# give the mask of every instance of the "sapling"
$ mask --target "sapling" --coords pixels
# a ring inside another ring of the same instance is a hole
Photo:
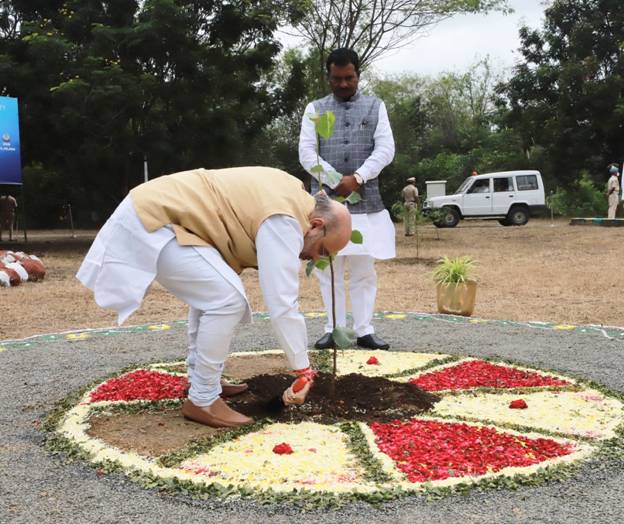
[[[336,253],[330,253],[327,257],[322,257],[316,261],[309,261],[306,268],[306,276],[310,275],[314,269],[325,270],[329,265],[331,276],[332,316],[333,362],[333,374],[334,382],[337,372],[337,348],[343,349],[354,346],[355,340],[355,332],[345,327],[336,325],[335,288],[333,261]],[[326,171],[319,160],[320,138],[327,140],[332,136],[335,122],[334,112],[328,111],[324,113],[307,115],[314,122],[316,134],[316,150],[317,164],[311,168],[311,172],[318,175],[320,190],[324,192],[323,183],[331,186],[340,182],[342,175],[334,170]],[[346,197],[336,196],[336,200],[342,203],[355,204],[361,201],[361,195],[357,192],[353,192]],[[353,230],[351,236],[351,242],[358,244],[363,243],[363,237],[360,231]]]

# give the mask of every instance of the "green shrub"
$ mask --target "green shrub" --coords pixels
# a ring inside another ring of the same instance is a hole
[[[598,186],[591,180],[588,173],[584,172],[579,180],[575,182],[571,189],[566,189],[558,188],[548,199],[548,203],[555,214],[566,216],[585,217],[602,216],[606,216],[608,205],[606,195],[606,189]]]

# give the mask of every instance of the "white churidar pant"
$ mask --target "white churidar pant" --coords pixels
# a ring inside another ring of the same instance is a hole
[[[352,256],[338,256],[334,261],[336,308],[336,322],[338,326],[346,326],[346,300],[344,274],[346,264],[349,264],[349,291],[352,305],[353,323],[353,328],[358,338],[375,332],[371,323],[373,315],[377,286],[377,277],[374,265],[374,258],[366,255],[354,255]],[[327,312],[327,321],[325,327],[326,332],[331,333],[333,329],[331,283],[331,273],[329,267],[323,271],[315,270],[319,281],[324,304]]]
[[[363,244],[348,243],[346,247],[340,251],[334,261],[336,292],[336,320],[338,326],[346,326],[346,302],[344,278],[345,265],[348,265],[349,275],[349,292],[351,300],[353,320],[353,328],[357,336],[361,337],[375,332],[371,323],[374,311],[377,286],[377,277],[374,266],[375,259],[388,259],[396,257],[395,238],[395,230],[387,210],[376,213],[352,215],[352,228],[361,232],[363,236]],[[326,332],[332,332],[331,276],[329,267],[323,271],[315,270],[319,283],[327,315]]]
[[[156,280],[175,296],[189,305],[188,348],[187,364],[191,386],[188,397],[195,405],[203,407],[212,404],[221,393],[220,379],[229,350],[234,330],[244,317],[248,306],[244,296],[233,286],[207,261],[208,255],[202,251],[216,251],[212,246],[201,247],[180,246],[174,238],[162,250],[158,259]]]

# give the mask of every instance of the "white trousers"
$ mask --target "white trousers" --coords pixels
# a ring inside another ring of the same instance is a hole
[[[196,406],[207,407],[217,400],[221,392],[220,380],[225,361],[229,353],[230,345],[235,328],[243,318],[248,308],[245,297],[229,282],[200,254],[202,250],[216,250],[212,247],[180,246],[174,238],[162,250],[158,259],[156,280],[164,287],[178,298],[190,306],[188,328],[188,351],[187,362],[190,385],[189,398]]]
[[[374,257],[366,255],[349,255],[347,256],[337,256],[333,261],[335,280],[336,312],[336,325],[341,326],[346,326],[346,300],[344,275],[347,262],[349,267],[349,292],[352,306],[353,328],[358,338],[375,332],[371,322],[373,317],[377,286],[377,277],[374,265]],[[327,315],[327,322],[325,326],[325,332],[332,333],[332,315],[331,271],[329,267],[322,271],[315,270],[320,286],[321,292]]]

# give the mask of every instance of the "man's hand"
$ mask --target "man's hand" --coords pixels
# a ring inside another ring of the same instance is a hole
[[[349,196],[352,192],[356,191],[360,186],[356,179],[354,175],[347,175],[342,178],[340,183],[336,187],[334,191],[340,196],[345,197]]]
[[[284,391],[282,398],[285,405],[299,405],[303,404],[309,391],[313,384],[314,380],[317,375],[315,371],[308,367],[303,369],[295,370],[294,372],[297,376],[297,378],[289,388]]]
[[[313,383],[304,377],[303,376],[296,379],[290,387],[285,390],[282,397],[285,406],[294,405],[300,405],[304,403],[307,395]]]

